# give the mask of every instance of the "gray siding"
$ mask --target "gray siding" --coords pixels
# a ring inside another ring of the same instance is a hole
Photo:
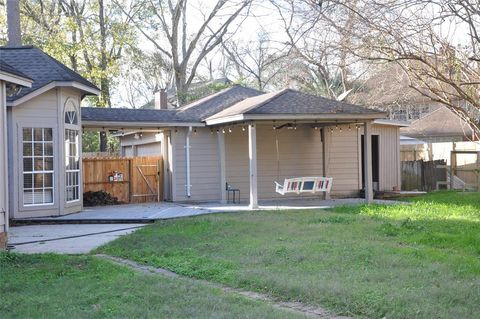
[[[174,201],[217,201],[221,199],[220,171],[218,161],[218,143],[216,133],[212,134],[208,128],[198,128],[196,134],[192,132],[190,140],[191,172],[191,196],[189,199],[186,194],[186,159],[185,146],[187,129],[180,129],[176,132],[171,132],[172,144],[172,161],[173,159],[172,171],[174,179],[172,184]]]
[[[80,93],[76,90],[61,88],[57,88],[44,93],[22,104],[9,109],[9,125],[8,129],[9,149],[11,153],[9,157],[9,171],[11,192],[10,193],[10,216],[16,218],[62,215],[82,210],[82,188],[80,185],[80,201],[72,203],[65,203],[65,170],[64,159],[65,155],[64,146],[64,108],[67,101],[72,100],[77,107],[80,105]],[[22,129],[25,127],[38,127],[53,128],[54,150],[54,203],[51,205],[37,206],[23,206],[23,194]],[[82,128],[80,122],[78,128]]]

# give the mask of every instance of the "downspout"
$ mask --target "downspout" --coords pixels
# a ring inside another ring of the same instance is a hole
[[[186,195],[189,199],[191,196],[191,172],[190,151],[190,139],[192,131],[191,125],[188,129],[186,136],[185,148],[186,164]]]

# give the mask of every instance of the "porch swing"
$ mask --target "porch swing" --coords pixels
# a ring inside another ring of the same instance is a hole
[[[284,195],[290,193],[298,194],[305,193],[309,193],[314,194],[318,192],[324,192],[329,193],[331,189],[333,181],[333,178],[329,177],[324,177],[315,176],[311,177],[302,177],[286,178],[282,184],[274,180],[276,194]],[[279,179],[280,171],[279,145],[278,140],[278,129],[275,128],[276,147],[277,163],[277,180]]]

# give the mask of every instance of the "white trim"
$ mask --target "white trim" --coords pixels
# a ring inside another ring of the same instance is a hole
[[[68,81],[62,82],[64,81],[53,81],[46,85],[37,89],[30,93],[16,100],[9,102],[7,102],[7,106],[16,106],[26,102],[48,91],[57,87],[72,87],[91,94],[97,95],[101,92],[97,89],[95,89],[77,82]]]
[[[382,112],[366,114],[296,114],[243,114],[235,115],[219,118],[210,118],[206,120],[207,125],[226,124],[226,123],[246,121],[253,120],[300,120],[316,120],[320,123],[321,121],[344,120],[372,120],[385,118],[386,113]]]
[[[31,87],[33,81],[30,79],[23,77],[4,71],[0,70],[0,80],[12,83],[26,87]]]
[[[378,120],[374,120],[373,124],[382,125],[397,126],[402,127],[406,127],[410,126],[410,123],[406,121],[393,120],[387,119],[376,119]]]

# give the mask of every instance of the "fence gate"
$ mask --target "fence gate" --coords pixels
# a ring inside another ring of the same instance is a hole
[[[82,158],[83,166],[83,192],[102,190],[117,198],[120,202],[127,203],[137,203],[159,201],[163,201],[163,162],[162,157],[121,157],[107,158],[103,157],[87,158]]]
[[[154,161],[149,157],[138,157],[132,159],[132,175],[131,198],[130,202],[163,201],[163,196],[162,161],[160,157]]]

